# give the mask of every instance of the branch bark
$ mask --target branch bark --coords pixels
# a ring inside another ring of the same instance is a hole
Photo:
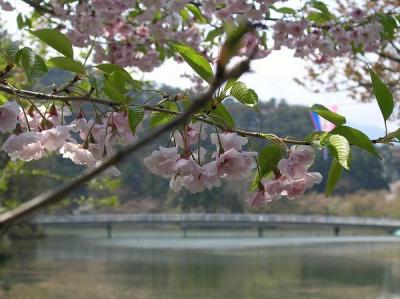
[[[89,181],[96,176],[109,167],[114,165],[122,161],[128,156],[149,143],[163,134],[186,122],[191,116],[204,106],[211,99],[217,90],[227,79],[239,77],[250,69],[250,65],[251,57],[238,64],[229,71],[226,71],[224,66],[220,66],[220,70],[207,90],[195,100],[191,106],[184,112],[169,123],[162,127],[149,133],[147,136],[128,147],[113,155],[108,158],[98,166],[89,170],[69,183],[57,188],[48,191],[22,204],[16,208],[0,215],[0,231],[6,230],[10,225],[40,209],[41,209],[61,200],[79,186]]]

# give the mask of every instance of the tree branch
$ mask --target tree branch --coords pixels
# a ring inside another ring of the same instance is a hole
[[[24,90],[21,90],[16,88],[14,89],[6,85],[0,84],[0,90],[8,94],[12,95],[16,94],[22,98],[34,100],[52,100],[64,102],[66,103],[74,101],[85,101],[105,105],[110,106],[114,106],[120,104],[108,100],[93,98],[89,96],[62,96],[51,94],[42,93]]]
[[[81,102],[83,101],[100,104],[108,106],[116,106],[120,104],[108,100],[90,97],[91,96],[60,96],[52,94],[48,94],[17,89],[13,89],[8,86],[2,85],[0,83],[0,90],[8,94],[12,95],[16,94],[20,97],[35,100],[54,100],[64,102],[76,101]],[[239,135],[258,138],[265,139],[271,139],[266,136],[271,134],[260,132],[253,132],[240,129],[230,128],[229,127],[229,131],[238,133]],[[147,105],[131,105],[134,106],[141,106],[147,111],[156,111],[166,113],[173,115],[182,115],[181,112],[171,110],[155,106]],[[289,144],[306,145],[310,145],[310,143],[306,141],[302,140],[298,140],[287,138],[283,138],[275,136],[281,142]],[[195,118],[211,125],[215,125],[222,130],[226,130],[226,128],[200,116]],[[388,141],[381,138],[380,139],[370,140],[375,144],[384,143]],[[367,87],[371,86],[370,82],[369,84],[360,82],[360,85]]]
[[[377,54],[381,57],[386,58],[390,60],[395,62],[400,63],[400,57],[396,57],[388,53],[384,52],[378,52]]]
[[[149,143],[163,134],[186,122],[192,114],[196,113],[200,109],[209,101],[220,86],[227,80],[231,78],[236,78],[249,70],[251,57],[241,62],[229,71],[225,71],[225,67],[220,65],[220,70],[205,93],[199,96],[188,109],[169,123],[162,127],[149,133],[147,136],[128,147],[109,157],[98,166],[89,170],[69,183],[57,188],[48,191],[36,197],[29,201],[22,204],[16,208],[0,215],[0,231],[7,229],[10,225],[40,209],[59,201],[79,186],[89,181],[96,176],[109,167],[114,165],[122,161],[128,156]]]

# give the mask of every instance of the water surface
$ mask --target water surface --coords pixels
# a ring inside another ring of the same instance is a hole
[[[193,298],[227,298],[231,299],[256,298],[297,299],[308,298],[367,298],[400,298],[400,240],[392,237],[288,237],[268,236],[260,239],[251,234],[220,234],[210,233],[199,235],[193,234],[183,240],[179,232],[143,231],[130,236],[122,234],[110,240],[104,236],[104,231],[81,231],[75,236],[58,233],[45,240],[20,241],[13,244],[14,258],[0,267],[0,299],[47,299],[158,298],[184,299]]]

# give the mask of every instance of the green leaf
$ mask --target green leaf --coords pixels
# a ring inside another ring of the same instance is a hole
[[[370,69],[370,75],[371,77],[373,90],[379,106],[382,114],[385,121],[389,118],[393,111],[394,107],[394,103],[393,96],[390,90],[374,71]]]
[[[331,14],[326,4],[321,1],[314,0],[310,2],[311,6],[316,9],[320,11],[324,14],[328,15],[332,15]]]
[[[105,82],[105,78],[103,75],[99,76],[89,75],[89,81],[91,86],[95,91],[97,97],[99,97],[103,91]]]
[[[137,81],[132,78],[132,77],[125,69],[118,65],[110,63],[103,63],[105,64],[101,64],[94,66],[105,73],[106,73],[111,75],[112,73],[117,72],[119,73],[119,76],[124,76],[125,80],[126,80],[132,85],[136,85],[137,83]]]
[[[116,70],[109,76],[110,82],[112,82],[115,88],[119,90],[122,94],[126,93],[127,90],[126,90],[125,86],[127,82],[127,79],[124,73],[118,70]]]
[[[73,60],[73,59],[66,57],[55,57],[47,61],[47,66],[63,69],[72,72],[81,74],[85,74],[85,69],[83,65],[79,62]]]
[[[197,74],[207,82],[211,82],[213,75],[212,67],[211,66],[205,57],[198,53],[192,48],[184,44],[171,43],[171,45],[182,57],[191,67]]]
[[[381,35],[384,39],[388,40],[392,40],[394,39],[396,30],[398,26],[397,23],[396,18],[386,14],[377,13],[376,15],[383,28],[383,31],[381,31]]]
[[[209,117],[211,117],[215,123],[226,128],[226,129],[233,128],[235,125],[234,120],[230,113],[229,112],[223,104],[219,104],[218,106],[209,113]]]
[[[328,139],[327,137],[328,146],[331,151],[334,155],[340,165],[344,168],[348,170],[349,168],[348,162],[350,157],[350,148],[348,140],[344,137],[340,135],[336,134],[332,134],[334,135],[329,135]]]
[[[128,117],[129,127],[133,135],[136,133],[136,129],[137,127],[142,121],[144,117],[144,108],[141,106],[134,106],[128,109]]]
[[[188,10],[186,9],[182,9],[179,14],[180,14],[181,17],[183,22],[187,22],[189,19],[190,15]]]
[[[346,138],[350,143],[355,145],[376,156],[380,156],[379,155],[373,144],[367,135],[357,129],[346,126],[339,126],[334,129],[329,133],[334,134],[338,134]]]
[[[232,78],[228,80],[227,81],[224,87],[223,91],[225,92],[231,88],[237,81],[240,78]]]
[[[15,56],[15,62],[20,64],[23,68],[26,73],[28,72],[30,68],[34,63],[35,59],[35,55],[32,49],[28,47],[24,47],[17,52]]]
[[[248,89],[246,85],[241,82],[237,82],[233,84],[233,85],[230,92],[230,95],[237,99],[240,102],[245,105],[252,106],[250,107],[257,105],[258,101],[258,97],[256,93],[253,89]]]
[[[7,63],[12,64],[15,62],[15,58],[19,48],[19,42],[17,41],[11,41],[4,49],[5,57],[7,61]]]
[[[39,55],[35,55],[33,65],[31,65],[29,70],[26,73],[28,80],[32,82],[38,79],[48,72],[47,66],[46,65],[44,61]]]
[[[115,101],[113,102],[124,103],[125,101],[125,97],[118,89],[114,87],[114,85],[110,80],[110,79],[106,77],[105,80],[103,90],[104,92],[110,100]]]
[[[72,44],[68,37],[57,30],[51,29],[42,29],[34,31],[29,30],[30,33],[38,38],[43,42],[59,52],[69,58],[73,59],[73,51]]]
[[[329,196],[333,191],[335,187],[339,181],[343,171],[343,167],[342,166],[338,161],[338,160],[334,158],[331,164],[328,174],[327,183],[325,193],[326,196]]]
[[[16,20],[17,20],[17,23],[18,29],[22,29],[23,28],[25,24],[24,23],[23,18],[21,13],[19,13]]]
[[[346,123],[346,118],[336,113],[329,110],[329,109],[322,105],[318,104],[314,104],[310,109],[318,114],[325,119],[329,121],[337,126],[340,126]]]
[[[263,148],[258,154],[258,166],[259,170],[253,180],[250,186],[250,191],[254,191],[257,190],[260,180],[271,172],[273,168],[277,167],[278,163],[282,158],[282,149],[275,145],[270,145]]]
[[[32,82],[48,72],[47,67],[43,59],[39,56],[34,54],[31,48],[25,47],[18,51],[15,57],[16,63],[19,63],[23,68],[29,81]]]
[[[313,22],[318,25],[322,25],[327,22],[331,21],[333,18],[333,16],[332,15],[328,15],[323,13],[316,12],[312,12],[305,18],[308,20],[312,22]]]
[[[194,15],[196,19],[199,23],[203,23],[204,24],[209,23],[208,19],[205,17],[197,6],[191,3],[190,3],[186,5],[187,9]]]
[[[271,8],[277,12],[284,14],[289,14],[294,15],[298,12],[294,9],[289,7],[282,7],[278,8],[271,6]]]
[[[205,41],[209,42],[212,41],[218,36],[222,35],[224,32],[224,31],[223,27],[219,27],[217,28],[216,28],[208,32],[207,36],[205,40]]]
[[[153,128],[157,126],[165,124],[169,122],[175,117],[173,114],[162,112],[154,111],[151,116],[150,119],[150,127]],[[173,103],[165,103],[163,107],[169,110],[178,112],[178,110],[175,104]]]

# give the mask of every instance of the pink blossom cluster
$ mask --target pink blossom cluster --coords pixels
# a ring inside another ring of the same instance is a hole
[[[193,22],[189,22],[182,31],[177,29],[182,25],[179,13],[189,1],[140,1],[130,0],[126,1],[116,0],[98,0],[82,1],[77,4],[68,5],[61,1],[53,0],[51,3],[55,12],[60,19],[71,25],[67,32],[73,43],[79,47],[88,47],[92,42],[93,37],[98,37],[95,49],[94,61],[98,63],[107,61],[118,64],[124,67],[129,66],[135,66],[148,73],[161,64],[161,58],[157,48],[162,48],[170,41],[184,42],[198,49],[200,42],[200,34]],[[157,15],[164,16],[157,21]]]
[[[290,199],[294,199],[299,197],[304,194],[304,192],[315,184],[319,184],[322,180],[321,174],[317,172],[308,172],[308,168],[314,163],[314,150],[309,146],[292,146],[288,159],[282,159],[278,164],[278,168],[279,174],[273,179],[265,179],[260,182],[258,191],[250,196],[246,201],[252,206],[257,206],[277,200],[282,196],[286,196]]]
[[[323,30],[316,28],[312,29],[311,23],[305,20],[291,22],[277,21],[273,27],[274,31],[273,35],[274,43],[274,49],[278,50],[284,46],[295,51],[295,56],[304,58],[309,57],[318,63],[322,63],[326,62],[332,58],[341,56],[353,53],[353,47],[360,48],[366,52],[374,52],[378,49],[380,41],[380,33],[382,30],[382,26],[376,22],[369,23],[346,30],[339,25],[333,25],[327,34]]]
[[[208,59],[212,60],[212,44],[204,40],[211,28],[197,19],[196,14],[191,12],[181,13],[187,5],[196,6],[199,12],[216,28],[222,27],[226,21],[236,22],[245,16],[248,21],[262,24],[266,30],[272,29],[273,43],[262,44],[259,37],[264,33],[262,28],[255,34],[248,34],[243,40],[243,46],[238,55],[249,55],[254,48],[258,49],[257,58],[265,57],[273,50],[279,50],[282,46],[295,50],[295,56],[312,59],[318,63],[326,63],[333,57],[351,55],[356,48],[368,52],[375,52],[381,42],[380,33],[382,29],[379,23],[370,18],[374,12],[355,7],[349,7],[349,14],[334,21],[327,22],[320,26],[306,20],[309,11],[305,8],[294,17],[282,15],[277,21],[268,19],[272,10],[271,5],[285,0],[256,0],[252,1],[232,0],[205,0],[195,4],[188,0],[178,1],[97,0],[75,1],[50,0],[54,13],[53,20],[57,19],[64,28],[76,47],[89,47],[95,40],[94,55],[94,63],[100,63],[104,61],[118,64],[124,67],[134,66],[148,73],[161,64],[165,54],[169,56],[168,45],[170,41],[186,43],[201,53],[210,53]],[[6,1],[0,0],[0,6],[5,10],[12,9]]]
[[[247,144],[247,138],[239,136],[238,134],[229,132],[218,134],[214,133],[210,135],[211,143],[217,146],[217,150],[211,154],[211,162],[203,163],[206,152],[202,147],[197,150],[192,150],[189,146],[198,143],[200,139],[205,139],[204,128],[201,131],[198,123],[188,125],[189,129],[185,130],[183,137],[175,134],[176,147],[171,147],[167,148],[161,147],[144,160],[145,166],[153,173],[161,176],[165,178],[171,178],[170,183],[170,187],[173,191],[178,192],[184,187],[190,192],[194,193],[220,186],[222,179],[240,179],[248,176],[252,169],[255,167],[254,160],[256,153],[242,150],[242,146]],[[184,150],[179,154],[179,148]]]
[[[53,152],[61,154],[64,158],[68,158],[74,163],[80,165],[85,165],[91,167],[102,161],[105,157],[114,152],[117,145],[127,145],[132,143],[136,138],[132,133],[129,127],[127,115],[125,112],[110,112],[105,114],[101,121],[86,120],[80,112],[78,118],[68,124],[65,121],[66,117],[71,117],[71,113],[68,107],[57,107],[51,104],[49,107],[39,106],[40,107],[32,106],[27,109],[23,109],[15,102],[8,102],[0,106],[0,132],[13,132],[0,148],[9,155],[12,160],[20,159],[26,161],[37,160],[42,158]],[[119,173],[115,168],[110,171],[114,174]],[[74,139],[75,135],[79,136],[80,142]]]
[[[12,11],[14,9],[9,2],[2,0],[0,0],[0,8],[5,11]]]

